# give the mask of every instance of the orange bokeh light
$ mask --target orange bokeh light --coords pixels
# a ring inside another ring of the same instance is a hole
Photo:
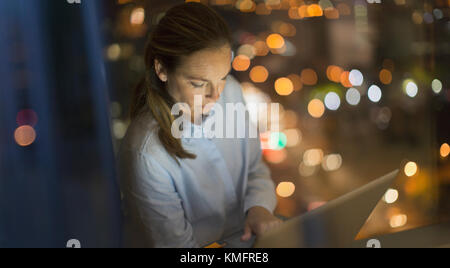
[[[339,11],[338,9],[334,8],[328,8],[326,9],[325,10],[325,17],[328,19],[339,19],[340,16]]]
[[[307,14],[308,12],[309,17],[318,17],[323,16],[323,11],[319,4],[313,4],[311,5],[309,5],[307,9]]]
[[[340,81],[343,86],[349,88],[353,86],[350,81],[349,78],[350,73],[347,71],[345,71],[341,73]]]
[[[440,154],[442,158],[445,158],[449,156],[450,152],[450,145],[446,143],[444,143],[440,148]]]
[[[250,77],[253,82],[257,83],[261,83],[265,82],[268,78],[269,74],[268,70],[263,66],[256,66],[252,68],[250,72]]]
[[[235,69],[237,71],[245,71],[249,68],[251,63],[250,58],[244,55],[238,55],[233,61],[233,69]]]
[[[279,34],[272,34],[268,36],[266,40],[267,46],[272,49],[281,49],[285,45],[285,41],[283,37]]]
[[[258,56],[265,56],[269,53],[269,49],[264,41],[258,41],[254,43],[253,46],[255,50],[255,55]]]
[[[35,141],[36,137],[36,133],[33,127],[32,127],[28,125],[24,125],[17,128],[14,134],[14,136],[16,143],[20,146],[25,147],[30,145]]]
[[[278,94],[282,96],[287,96],[291,94],[294,90],[294,85],[290,79],[288,78],[283,77],[276,80],[275,85],[275,89]]]
[[[313,99],[308,105],[308,111],[311,116],[315,118],[319,118],[322,117],[325,111],[325,107],[322,101],[318,99]]]
[[[312,69],[304,69],[301,74],[301,77],[303,84],[311,86],[316,85],[318,81],[318,77],[316,72]]]
[[[379,77],[381,82],[386,85],[391,84],[392,80],[392,74],[389,70],[385,69],[384,69],[380,71]]]
[[[338,83],[340,83],[341,79],[341,74],[342,76],[343,69],[337,66],[333,65],[332,65],[327,68],[327,76],[329,80]]]
[[[267,149],[268,150],[263,150],[263,154],[265,159],[270,163],[275,164],[279,164],[286,160],[287,156],[287,152],[286,149],[279,150],[275,150]]]
[[[307,11],[308,7],[307,5],[303,5],[298,8],[298,13],[300,17],[301,18],[305,18],[309,17],[308,10]]]

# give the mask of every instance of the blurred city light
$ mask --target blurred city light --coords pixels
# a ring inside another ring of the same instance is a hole
[[[145,19],[145,9],[141,7],[137,8],[136,8],[132,11],[130,19],[130,23],[134,25],[141,25],[144,23]]]
[[[318,99],[314,99],[310,101],[308,105],[308,111],[311,116],[315,118],[319,118],[322,117],[325,111],[325,107],[322,101]]]
[[[403,214],[398,214],[400,215],[395,215],[391,217],[390,222],[390,226],[393,228],[399,228],[405,226],[407,223],[407,215]]]
[[[437,94],[439,94],[442,90],[443,86],[441,81],[437,79],[434,79],[432,82],[432,90]]]
[[[367,93],[368,95],[369,100],[375,103],[379,102],[380,101],[382,97],[382,93],[381,89],[377,86],[375,85],[371,85],[373,86],[370,86]]]
[[[285,198],[289,197],[293,195],[295,191],[295,185],[291,182],[282,182],[280,183],[279,183],[276,189],[277,194],[281,197]]]
[[[324,170],[329,172],[334,171],[335,171],[341,168],[343,161],[342,156],[339,154],[333,154],[325,156],[322,162],[322,166]]]
[[[351,89],[347,90],[346,96],[346,100],[350,105],[355,106],[359,104],[360,102],[361,96],[360,92],[357,89],[353,88],[349,88]]]
[[[268,36],[266,40],[267,46],[272,49],[281,49],[285,45],[285,41],[283,37],[279,34],[272,34]]]
[[[418,87],[416,83],[410,79],[408,79],[403,82],[404,91],[409,97],[414,98],[418,93]]]
[[[318,80],[318,77],[316,72],[312,69],[308,69],[310,68],[302,70],[301,75],[302,83],[306,85],[312,86],[317,84]]]
[[[322,150],[320,149],[310,149],[305,152],[303,156],[303,163],[307,166],[316,166],[321,164],[324,157],[324,154]]]
[[[325,98],[324,102],[326,107],[330,110],[334,111],[338,110],[341,104],[341,101],[339,95],[334,92],[329,92],[325,97]]]
[[[398,199],[399,195],[398,191],[394,189],[390,189],[385,193],[384,197],[384,201],[388,204],[392,204],[395,203]]]
[[[233,60],[233,64],[232,65],[234,70],[239,71],[247,71],[250,66],[251,63],[250,58],[244,55],[239,55]]]
[[[269,75],[268,70],[263,66],[256,66],[252,68],[250,72],[250,76],[251,80],[255,83],[263,83],[268,79]]]
[[[36,133],[33,127],[31,126],[26,125],[18,127],[14,133],[14,138],[16,142],[19,146],[25,147],[30,145],[33,144],[36,138]]]
[[[275,89],[278,94],[282,96],[287,96],[291,94],[294,90],[294,86],[292,82],[289,78],[284,77],[276,80],[275,85]]]
[[[409,162],[405,165],[404,170],[404,172],[406,176],[411,177],[415,175],[416,175],[417,171],[418,171],[418,167],[416,163],[414,162]]]
[[[447,158],[445,157],[449,156],[450,152],[450,148],[449,144],[445,143],[441,145],[440,150],[440,154],[442,158]]]
[[[361,86],[363,84],[364,80],[363,74],[359,70],[355,69],[353,70],[351,70],[349,74],[349,82],[354,86]]]
[[[391,71],[387,70],[388,69],[384,69],[380,71],[379,78],[382,84],[388,85],[392,83],[392,75]]]

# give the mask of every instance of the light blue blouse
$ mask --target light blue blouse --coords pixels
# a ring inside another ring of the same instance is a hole
[[[123,141],[118,156],[120,185],[123,198],[123,207],[125,222],[125,245],[133,247],[201,247],[224,238],[243,229],[246,211],[251,207],[261,206],[273,212],[277,203],[273,184],[269,170],[262,160],[261,146],[258,138],[201,138],[190,138],[183,134],[182,143],[185,149],[197,155],[197,159],[179,159],[180,165],[165,151],[158,138],[156,121],[149,115],[133,120]],[[226,103],[245,103],[240,85],[233,77],[229,76],[224,90],[217,104],[222,105],[226,114]],[[206,132],[200,125],[189,124],[185,126],[185,130]]]

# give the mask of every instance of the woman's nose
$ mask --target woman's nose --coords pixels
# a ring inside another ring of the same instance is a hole
[[[209,97],[215,101],[219,100],[220,94],[219,86],[211,86],[210,89],[210,93]]]

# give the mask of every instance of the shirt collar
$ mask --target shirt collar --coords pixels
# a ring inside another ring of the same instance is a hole
[[[205,124],[209,121],[213,119],[215,115],[215,108],[216,108],[218,104],[216,103],[211,109],[209,114],[203,117],[202,122],[200,125],[195,124],[190,121],[190,119],[183,120],[183,129],[181,134],[181,138],[186,141],[190,141],[193,139],[204,138],[208,138],[213,137],[214,133],[214,132],[207,128],[204,128]]]

